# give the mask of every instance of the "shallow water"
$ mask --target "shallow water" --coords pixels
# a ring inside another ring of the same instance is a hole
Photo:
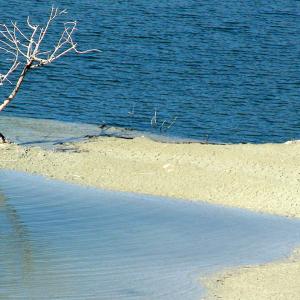
[[[299,58],[300,44],[299,0],[258,1],[244,1],[230,0],[224,1],[172,0],[90,1],[68,0],[62,2],[56,1],[61,7],[68,9],[70,18],[79,20],[77,40],[82,49],[98,47],[103,53],[76,57],[71,55],[46,69],[30,73],[16,99],[5,114],[97,124],[107,123],[116,126],[156,132],[164,120],[171,121],[177,116],[176,122],[166,133],[187,138],[205,139],[208,134],[210,140],[226,142],[280,142],[300,137],[300,107],[299,94],[300,62]],[[9,23],[11,19],[16,20],[21,27],[29,14],[36,23],[46,16],[52,4],[47,1],[17,0],[0,0],[0,23]],[[155,130],[149,123],[157,108],[159,126]],[[7,90],[0,88],[0,100],[12,88],[8,85]],[[0,64],[1,70],[5,59],[1,55]],[[46,43],[53,45],[50,37]]]
[[[147,132],[143,132],[125,128],[110,126],[98,126],[94,124],[77,123],[43,119],[39,119],[20,117],[15,117],[1,116],[0,121],[0,127],[3,133],[8,140],[23,146],[37,146],[48,149],[66,149],[65,143],[81,141],[93,136],[98,136],[115,137],[129,139],[137,137],[146,136],[151,139],[163,142],[200,142],[192,139],[185,139],[176,137],[169,137]]]
[[[0,121],[0,125],[1,131],[9,141],[16,143],[23,146],[38,146],[46,148],[52,148],[57,145],[71,141],[79,141],[89,135],[98,135],[102,132],[99,127],[95,125],[89,124],[65,122],[43,119],[38,119],[19,117],[11,117],[1,116]]]
[[[230,266],[265,262],[287,255],[290,249],[300,243],[300,221],[266,215],[260,215],[239,210],[163,198],[123,193],[110,192],[76,186],[25,174],[6,171],[0,171],[0,299],[182,299],[198,299],[203,292],[199,282],[199,276]]]

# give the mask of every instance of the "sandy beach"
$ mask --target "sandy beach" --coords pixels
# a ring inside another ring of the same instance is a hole
[[[216,275],[208,279],[204,279],[204,283],[209,292],[205,300],[226,299],[238,300],[239,299],[273,299],[277,300],[294,299],[299,299],[300,291],[299,279],[300,271],[300,250],[296,249],[291,256],[285,260],[279,262],[263,265],[243,267],[237,270],[230,270]]]
[[[132,139],[110,138],[102,137],[76,143],[69,143],[59,146],[55,151],[45,150],[37,147],[25,148],[12,144],[0,144],[0,168],[29,172],[70,182],[112,190],[124,191],[203,201],[216,204],[242,208],[263,213],[269,213],[291,217],[300,217],[300,143],[276,144],[250,144],[216,145],[192,143],[186,144],[166,143],[156,142],[143,137]],[[219,299],[295,299],[295,295],[300,295],[299,287],[296,283],[300,275],[300,262],[295,256],[288,261],[261,266],[246,268],[219,275],[206,282],[210,292],[208,297],[218,296]]]
[[[259,212],[264,212],[292,217],[300,217],[300,143],[288,144],[265,144],[261,145],[245,144],[225,145],[160,143],[146,138],[124,139],[122,138],[94,138],[84,142],[64,144],[55,151],[46,151],[37,147],[23,148],[15,145],[1,144],[0,148],[1,154],[0,167],[32,173],[36,173],[70,182],[112,190],[124,191],[203,201],[223,205],[243,208]]]

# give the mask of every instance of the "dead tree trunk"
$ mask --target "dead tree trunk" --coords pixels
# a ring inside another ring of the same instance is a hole
[[[0,24],[0,51],[11,57],[12,62],[10,67],[4,74],[0,73],[0,86],[9,80],[10,75],[21,66],[23,68],[17,81],[10,95],[0,105],[0,112],[5,109],[16,96],[24,80],[25,76],[29,70],[41,67],[51,63],[55,61],[70,52],[74,52],[78,54],[82,54],[100,50],[96,49],[92,49],[83,51],[79,51],[73,37],[74,34],[77,29],[77,21],[64,22],[62,31],[53,47],[47,51],[41,50],[41,46],[47,33],[49,28],[56,18],[67,13],[66,10],[59,10],[58,8],[52,7],[48,20],[44,26],[36,25],[32,24],[28,16],[27,21],[27,26],[30,34],[27,34],[19,28],[16,22],[12,22],[10,26],[4,24]],[[4,136],[0,132],[0,138],[3,142],[7,142]]]
[[[3,102],[0,106],[0,112],[14,99],[20,88],[24,80],[26,74],[30,68],[30,67],[32,64],[32,62],[30,62],[24,67],[17,82],[15,87],[11,93]],[[4,135],[0,132],[0,137],[3,143],[6,143],[7,141]]]
[[[3,102],[0,106],[0,112],[14,99],[20,88],[24,80],[26,74],[30,68],[32,64],[32,62],[31,62],[27,64],[26,65],[23,69],[17,82],[15,87],[11,93]]]

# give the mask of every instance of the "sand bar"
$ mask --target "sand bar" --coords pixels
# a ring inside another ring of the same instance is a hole
[[[194,200],[200,200],[212,203],[244,208],[260,212],[264,212],[293,217],[300,217],[300,143],[288,144],[265,144],[261,145],[245,144],[237,145],[183,144],[162,143],[153,141],[146,138],[125,139],[124,138],[94,138],[84,142],[66,144],[61,146],[61,151],[48,151],[35,147],[26,149],[15,145],[0,144],[0,168],[5,168],[41,174],[46,176],[71,182],[113,190],[133,192],[173,197]]]
[[[300,217],[300,143],[255,145],[251,144],[221,145],[199,144],[180,144],[155,142],[146,138],[124,139],[103,137],[77,143],[68,143],[63,145],[55,151],[44,150],[37,147],[25,148],[16,145],[0,144],[0,168],[10,169],[41,174],[49,177],[71,182],[113,190],[159,195],[194,200],[200,200],[212,203],[243,208],[259,212],[270,213],[292,217]],[[210,293],[210,297],[215,294],[222,299],[294,299],[298,292],[298,282],[300,275],[300,260],[294,259],[287,262],[278,263],[269,265],[243,269],[223,275],[219,279],[214,278],[208,286],[217,292]],[[227,292],[235,289],[235,296]],[[259,294],[254,297],[253,287]],[[256,289],[259,281],[260,287]]]

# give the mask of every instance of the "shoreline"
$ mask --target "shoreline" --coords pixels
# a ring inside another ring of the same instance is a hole
[[[194,201],[198,200],[219,205],[241,208],[263,213],[300,218],[300,166],[300,143],[270,144],[230,144],[226,145],[193,143],[188,144],[160,142],[141,137],[130,139],[126,139],[110,137],[98,137],[79,142],[71,142],[60,145],[55,150],[43,149],[35,146],[27,148],[13,144],[0,144],[0,168],[39,174],[69,182],[111,190],[139,193],[177,198]]]
[[[200,279],[202,284],[206,290],[206,295],[200,300],[214,300],[218,299],[235,300],[250,300],[254,299],[265,300],[291,300],[298,299],[300,292],[300,287],[298,283],[300,272],[300,247],[292,250],[289,255],[281,259],[269,263],[256,265],[247,265],[240,267],[231,268],[215,273],[210,276]]]
[[[14,144],[0,144],[0,168],[25,172],[42,175],[47,177],[77,184],[111,190],[139,193],[171,197],[196,201],[198,200],[213,204],[246,209],[261,213],[269,213],[283,216],[300,218],[300,166],[300,143],[296,142],[281,144],[230,144],[226,145],[191,143],[190,144],[159,142],[140,137],[132,139],[125,139],[109,137],[96,137],[84,141],[66,143],[59,146],[54,150],[46,150],[36,147],[25,148]],[[255,277],[264,286],[260,290],[259,299],[270,299],[267,290],[271,293],[279,286],[283,292],[284,298],[273,294],[272,299],[296,299],[288,296],[293,294],[289,289],[298,292],[297,286],[293,287],[300,275],[300,257],[287,264],[281,261],[265,265],[226,271],[221,275],[213,276],[205,281],[209,290],[209,296],[216,294],[223,299],[239,299],[242,292],[242,299],[252,299],[252,287],[257,285]],[[270,278],[277,278],[279,274],[283,274],[282,284],[274,279],[274,284],[263,284]],[[227,294],[234,289],[238,294]],[[246,286],[240,283],[247,282]]]

